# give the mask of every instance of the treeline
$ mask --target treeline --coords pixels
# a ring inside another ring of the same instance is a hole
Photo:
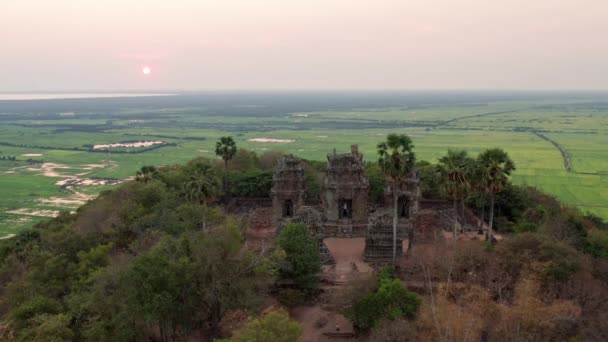
[[[23,161],[14,156],[0,156],[0,160],[3,161]],[[28,163],[33,164],[43,163],[45,161],[36,159],[29,158],[25,160],[24,161]]]
[[[157,149],[170,146],[177,146],[177,143],[167,143],[167,142],[160,144],[152,145],[148,147],[125,150],[117,149],[93,149],[93,145],[82,145],[87,148],[75,147],[60,147],[46,146],[36,145],[18,144],[7,142],[0,142],[0,146],[36,149],[51,150],[75,151],[79,151],[97,153],[107,153],[109,152],[117,154],[138,154],[148,152]]]

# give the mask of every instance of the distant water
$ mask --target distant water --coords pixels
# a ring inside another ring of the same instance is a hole
[[[13,93],[0,93],[0,100],[37,100],[60,99],[75,99],[98,98],[134,97],[164,96],[171,96],[176,94],[166,94],[144,93],[19,93],[21,94]]]

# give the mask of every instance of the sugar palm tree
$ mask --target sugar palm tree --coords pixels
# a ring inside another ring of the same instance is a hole
[[[411,139],[406,135],[389,134],[384,142],[379,143],[377,146],[379,157],[378,163],[386,176],[390,179],[392,188],[393,198],[393,263],[396,263],[397,230],[398,216],[398,202],[401,186],[406,180],[414,169],[415,165],[415,155],[413,151],[414,146]]]
[[[458,151],[449,149],[447,155],[440,158],[438,168],[446,192],[453,201],[454,212],[453,233],[454,240],[456,239],[458,222],[458,202],[463,201],[467,193],[471,186],[469,176],[471,173],[474,162],[474,160],[468,156],[467,152],[463,150]]]
[[[515,170],[515,166],[513,162],[505,151],[499,148],[492,149],[489,149],[480,154],[477,159],[480,185],[484,192],[488,194],[490,198],[490,208],[488,230],[488,240],[492,243],[495,199],[496,193],[498,193],[508,184],[511,173]]]
[[[136,172],[136,176],[135,179],[136,181],[146,183],[155,178],[158,176],[158,171],[155,166],[142,166],[140,170]]]
[[[205,205],[211,199],[218,193],[218,185],[217,178],[212,174],[203,170],[198,170],[189,176],[189,180],[184,185],[184,189],[187,199],[190,201]]]
[[[221,137],[216,143],[216,147],[215,151],[216,155],[221,157],[223,159],[225,168],[224,171],[224,191],[227,192],[228,190],[227,184],[228,182],[228,173],[227,175],[228,162],[233,158],[237,151],[237,147],[235,142],[232,137],[228,136],[226,137]]]

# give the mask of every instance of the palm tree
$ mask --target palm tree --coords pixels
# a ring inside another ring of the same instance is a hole
[[[140,170],[136,172],[136,176],[135,179],[136,181],[146,183],[155,178],[158,176],[158,171],[155,166],[142,166]]]
[[[216,144],[216,148],[215,152],[217,156],[219,156],[223,159],[225,168],[224,173],[225,171],[224,191],[229,191],[227,186],[228,182],[228,173],[227,175],[228,162],[233,158],[237,151],[237,147],[235,142],[232,137],[228,136],[226,137],[220,137]]]
[[[440,158],[438,167],[446,192],[453,199],[454,215],[453,238],[456,239],[458,220],[458,202],[463,201],[470,187],[470,183],[469,176],[471,172],[474,160],[468,156],[467,152],[463,150],[458,151],[449,149],[446,156]]]
[[[186,197],[189,201],[195,202],[201,204],[206,205],[208,201],[216,195],[218,191],[218,183],[213,175],[203,170],[199,170],[190,175],[189,179],[184,185]]]
[[[378,144],[377,146],[379,157],[378,162],[384,173],[390,180],[392,185],[393,201],[393,264],[396,263],[397,230],[398,216],[398,201],[400,189],[405,180],[409,177],[415,166],[415,153],[412,151],[414,146],[411,139],[406,135],[389,134],[386,141]],[[412,246],[412,237],[410,234],[410,245],[408,251]]]
[[[484,192],[490,196],[490,209],[488,229],[488,235],[487,239],[492,243],[494,214],[495,196],[498,193],[508,184],[511,173],[515,170],[515,166],[513,162],[505,151],[499,148],[495,148],[486,150],[478,156],[477,161],[479,168],[479,179],[480,185]]]

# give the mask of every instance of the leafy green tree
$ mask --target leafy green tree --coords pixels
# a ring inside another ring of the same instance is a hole
[[[368,163],[364,166],[366,167],[366,172],[369,182],[370,186],[369,193],[370,200],[375,203],[382,202],[384,199],[384,193],[386,185],[386,177],[383,171],[378,164],[374,163]]]
[[[437,171],[437,166],[426,161],[422,160],[416,162],[416,169],[420,177],[420,186],[423,198],[439,198],[441,195],[441,175]]]
[[[393,200],[393,264],[396,264],[397,235],[398,213],[398,202],[401,186],[411,174],[415,166],[415,155],[413,151],[414,146],[410,138],[406,135],[389,134],[386,141],[378,144],[377,146],[379,157],[378,163],[386,176],[390,179],[392,188]],[[410,246],[407,250],[411,251],[412,247],[413,236],[410,236]]]
[[[231,339],[232,342],[266,342],[270,341],[277,342],[296,342],[302,334],[303,330],[302,326],[297,322],[290,319],[288,313],[283,310],[276,310],[268,313],[261,317],[248,322],[243,328],[237,331]]]
[[[232,172],[229,174],[230,182],[230,194],[241,197],[270,197],[270,193],[272,186],[272,172],[266,171],[252,170],[254,171],[242,172]]]
[[[224,162],[225,170],[224,169],[225,175],[225,182],[224,187],[227,191],[228,185],[227,187],[228,177],[227,173],[228,169],[228,162],[234,157],[237,152],[237,147],[235,142],[231,136],[225,136],[220,138],[217,142],[215,151],[216,155],[221,157]]]
[[[159,173],[156,167],[154,166],[142,166],[140,170],[136,172],[136,176],[135,179],[136,181],[146,183],[158,177]]]
[[[310,230],[306,225],[299,223],[289,223],[281,231],[278,238],[278,244],[282,248],[286,255],[284,264],[280,271],[281,275],[284,279],[292,279],[299,288],[309,293],[314,291],[318,288],[319,278],[319,274],[321,270],[319,247],[318,241],[313,237]]]
[[[490,199],[490,209],[488,231],[488,240],[492,243],[494,215],[496,194],[502,191],[503,188],[509,184],[509,177],[515,169],[515,165],[506,152],[498,147],[493,149],[489,149],[480,154],[477,159],[477,172],[479,184],[483,191],[489,195]]]
[[[54,315],[44,314],[35,317],[32,321],[32,325],[31,328],[21,331],[16,341],[28,342],[33,341],[64,342],[71,342],[74,338],[74,333],[70,327],[70,316],[65,314],[60,314]]]
[[[415,293],[408,291],[400,280],[394,277],[393,271],[389,268],[385,268],[378,274],[378,286],[376,291],[365,296],[358,300],[349,308],[345,312],[346,317],[350,319],[358,332],[365,333],[376,326],[376,324],[384,319],[388,319],[393,320],[403,318],[412,320],[416,317],[421,301]]]
[[[453,233],[454,240],[456,239],[458,220],[458,203],[463,201],[471,186],[470,176],[474,161],[473,159],[469,157],[466,151],[462,150],[458,151],[449,149],[447,155],[439,158],[439,170],[446,193],[450,196],[453,201],[454,214]]]

